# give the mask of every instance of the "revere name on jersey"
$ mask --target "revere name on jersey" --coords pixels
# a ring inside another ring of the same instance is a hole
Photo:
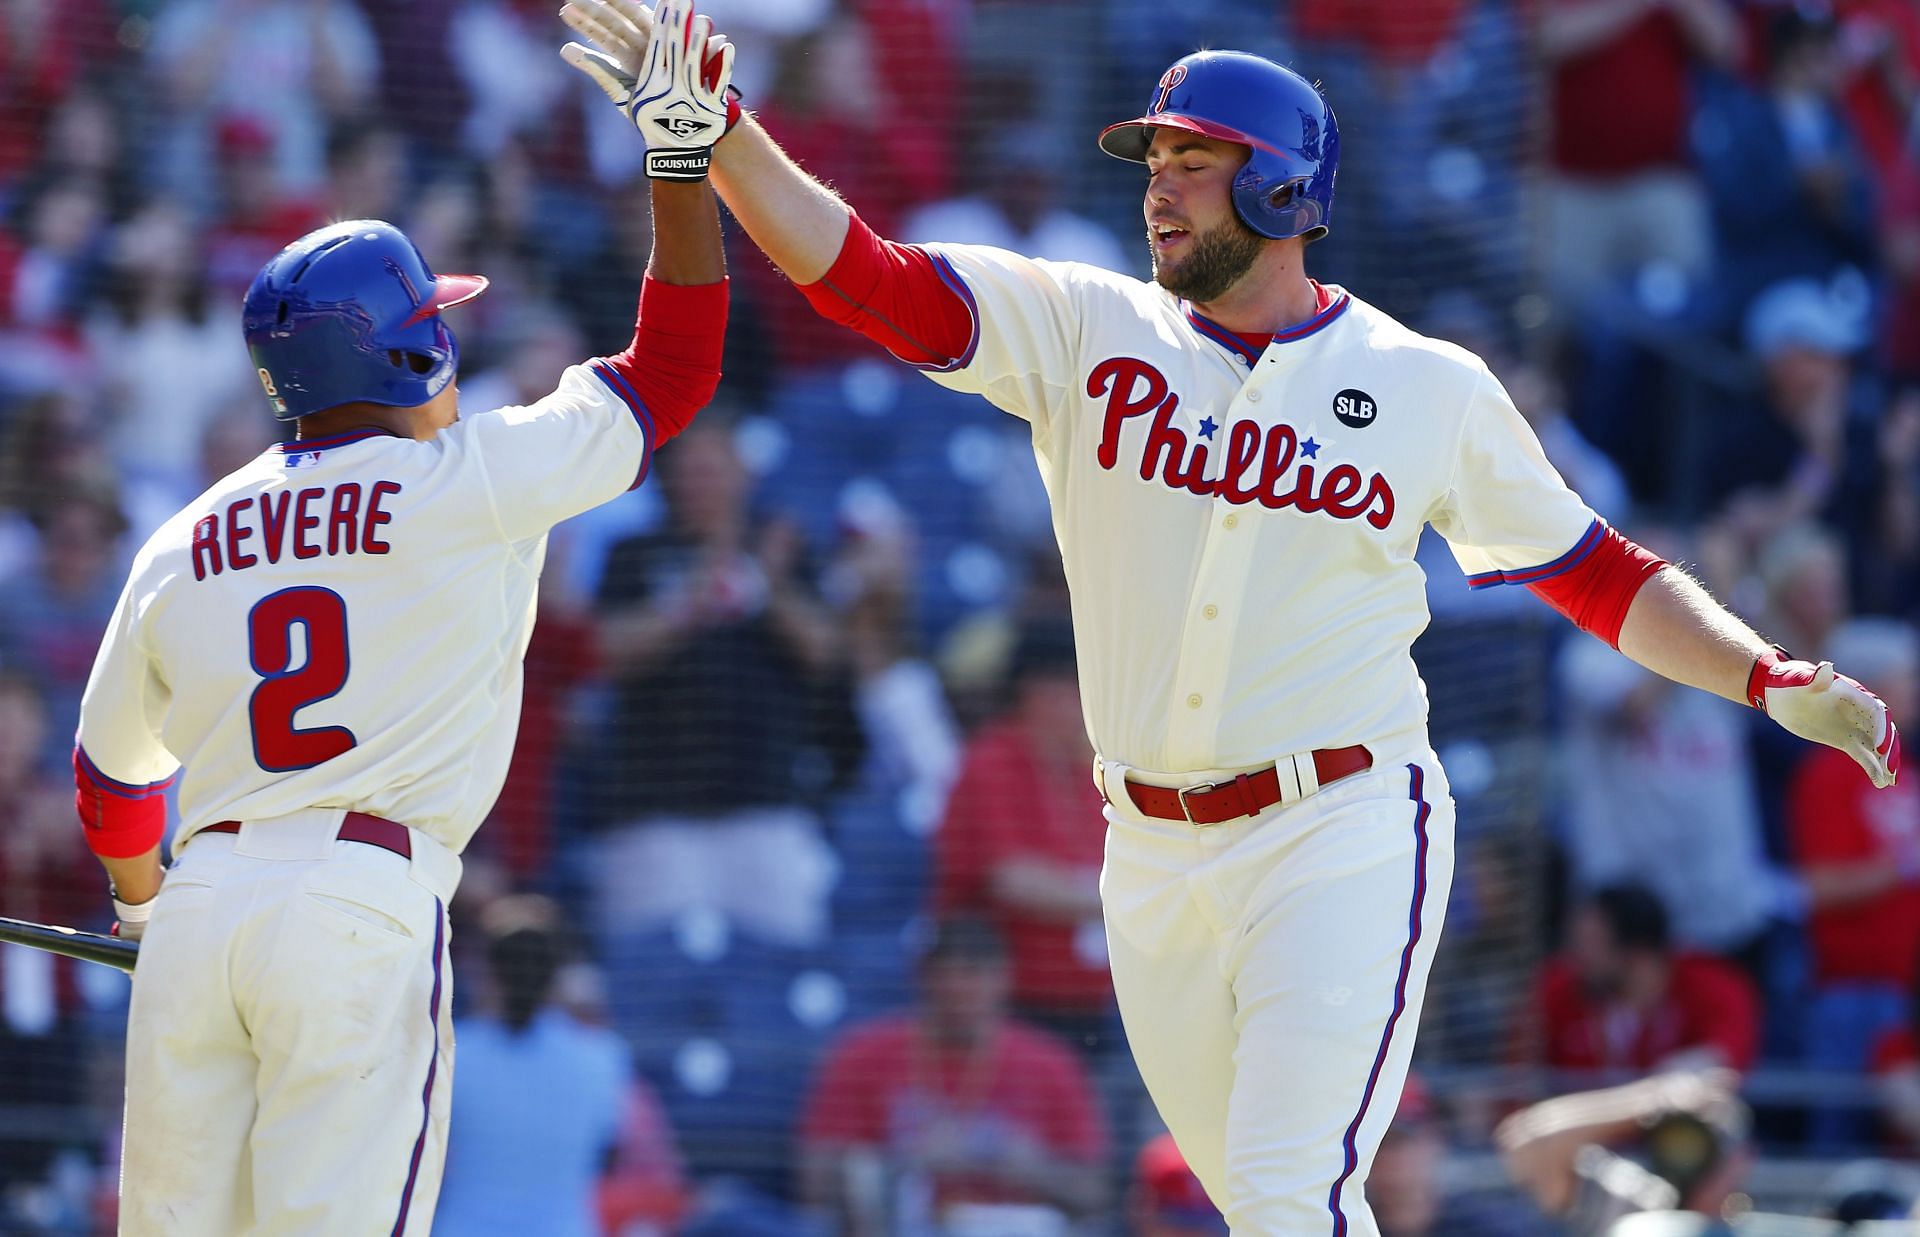
[[[1172,773],[1250,767],[1292,752],[1370,742],[1424,727],[1427,699],[1409,650],[1430,619],[1415,544],[1427,523],[1443,534],[1473,584],[1531,583],[1574,565],[1599,537],[1598,519],[1549,465],[1532,431],[1483,361],[1457,346],[1423,337],[1337,287],[1315,318],[1277,336],[1259,353],[1159,286],[1081,264],[1040,261],[985,246],[925,246],[974,314],[974,337],[962,357],[929,375],[1028,420],[1071,590],[1088,732],[1101,756],[1144,770]]]
[[[458,852],[486,816],[504,780],[519,720],[523,654],[530,637],[547,532],[554,524],[617,496],[645,475],[651,444],[644,411],[624,395],[619,377],[598,364],[569,368],[552,394],[536,403],[463,418],[427,443],[367,430],[277,446],[222,480],[157,530],[139,552],[84,697],[79,756],[126,794],[161,786],[183,764],[176,845],[214,821],[263,819],[313,807],[358,810],[418,828]]]

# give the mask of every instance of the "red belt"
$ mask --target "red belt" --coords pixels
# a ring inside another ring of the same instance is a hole
[[[1279,772],[1275,765],[1250,774],[1243,774],[1230,781],[1177,788],[1149,785],[1126,779],[1126,790],[1135,807],[1146,816],[1207,826],[1254,815],[1283,800]],[[1373,757],[1363,745],[1317,750],[1311,753],[1318,784],[1322,786],[1371,768]]]
[[[379,847],[411,860],[410,834],[406,826],[381,818],[358,812],[348,812],[336,835],[338,840],[356,842]],[[221,821],[203,827],[199,832],[237,834],[241,828],[241,821]]]

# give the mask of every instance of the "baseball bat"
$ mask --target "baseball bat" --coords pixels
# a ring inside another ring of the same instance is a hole
[[[67,927],[42,924],[0,917],[0,941],[23,945],[65,956],[106,965],[130,973],[135,969],[139,943],[112,936],[80,931]]]

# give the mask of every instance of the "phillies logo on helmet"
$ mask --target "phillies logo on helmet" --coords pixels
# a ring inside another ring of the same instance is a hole
[[[1170,92],[1183,81],[1187,74],[1187,66],[1183,64],[1175,64],[1166,71],[1159,81],[1156,95],[1149,109],[1149,113],[1157,113],[1165,110]]]

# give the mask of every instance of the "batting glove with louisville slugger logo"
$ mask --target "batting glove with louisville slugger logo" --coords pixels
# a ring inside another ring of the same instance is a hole
[[[728,97],[734,49],[724,36],[713,34],[711,20],[695,12],[689,0],[662,0],[651,15],[635,0],[571,0],[560,10],[564,22],[603,51],[570,42],[561,49],[562,58],[585,73],[630,117],[646,143],[645,174],[654,179],[696,182],[708,176],[712,147],[739,117],[738,106]]]
[[[1791,733],[1848,753],[1864,770],[1878,789],[1894,785],[1899,770],[1901,746],[1898,730],[1884,702],[1854,679],[1836,673],[1831,662],[1813,663],[1792,659],[1779,650],[1772,650],[1758,658],[1749,676],[1747,699]]]

